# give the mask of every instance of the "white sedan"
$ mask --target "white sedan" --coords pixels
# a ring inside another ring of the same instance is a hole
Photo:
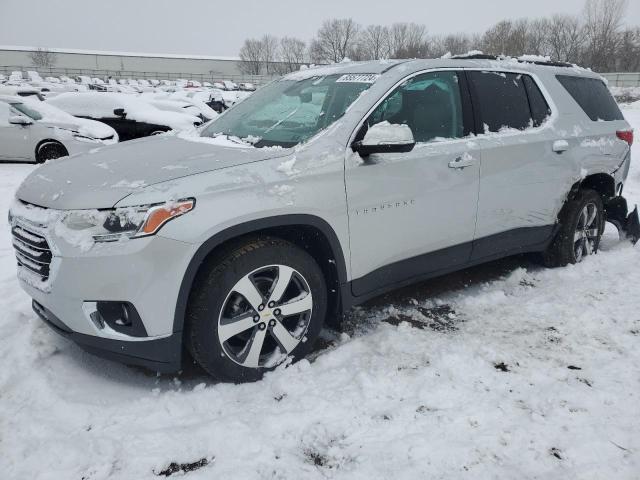
[[[77,118],[43,102],[21,97],[0,95],[0,161],[15,161],[41,163],[45,161],[90,150],[99,146],[118,143],[118,135],[112,128],[100,122]]]

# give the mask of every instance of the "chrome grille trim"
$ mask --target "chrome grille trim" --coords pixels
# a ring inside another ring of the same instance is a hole
[[[18,266],[35,275],[44,283],[49,279],[53,255],[48,241],[45,236],[24,224],[24,221],[14,225],[11,230],[14,248]]]

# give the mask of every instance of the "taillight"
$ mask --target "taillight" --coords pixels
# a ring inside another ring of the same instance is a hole
[[[634,139],[634,131],[632,130],[627,130],[623,131],[617,131],[617,137],[621,140],[625,141],[629,146],[633,145]]]

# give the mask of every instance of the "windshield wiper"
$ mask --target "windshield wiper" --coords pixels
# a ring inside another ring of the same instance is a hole
[[[288,115],[274,124],[263,132],[265,134],[270,132],[285,121],[295,114],[301,108],[299,107],[298,107]]]

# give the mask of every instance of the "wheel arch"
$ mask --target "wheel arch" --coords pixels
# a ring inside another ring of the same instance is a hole
[[[616,189],[615,180],[612,175],[605,173],[595,173],[587,176],[574,184],[571,189],[571,193],[570,197],[573,197],[578,190],[583,189],[591,189],[597,192],[601,195],[603,202],[616,196]]]
[[[56,139],[51,138],[47,138],[42,140],[38,142],[35,148],[34,157],[37,163],[38,161],[39,163],[39,157],[38,159],[39,151],[43,145],[51,143],[52,144],[56,144],[62,147],[67,152],[67,156],[69,153],[69,151],[64,144],[60,141]]]
[[[269,236],[283,239],[295,244],[311,254],[322,270],[325,277],[329,302],[327,312],[329,317],[333,314],[340,314],[342,308],[341,299],[342,285],[347,283],[346,262],[341,244],[333,228],[323,219],[313,215],[296,214],[270,217],[251,221],[230,227],[212,236],[201,245],[191,259],[181,281],[175,308],[173,329],[174,333],[183,331],[189,296],[198,273],[206,260],[220,251],[225,246],[244,237],[257,236]]]

